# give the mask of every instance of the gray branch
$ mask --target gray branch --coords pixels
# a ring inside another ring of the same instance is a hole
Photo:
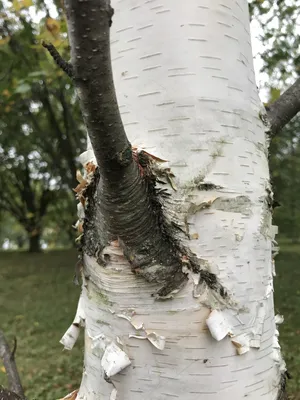
[[[300,78],[298,78],[296,82],[279,97],[274,103],[267,107],[267,113],[271,126],[272,135],[274,136],[279,133],[282,128],[289,122],[293,119],[300,110]]]
[[[25,399],[24,391],[21,382],[20,378],[15,361],[14,356],[16,345],[16,341],[15,343],[13,352],[12,353],[2,331],[0,329],[0,358],[2,359],[5,369],[8,381],[9,390],[13,392],[22,399]],[[11,398],[19,398],[12,395]]]

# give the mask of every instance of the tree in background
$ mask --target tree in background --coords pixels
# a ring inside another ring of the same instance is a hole
[[[278,88],[285,88],[286,84],[290,83],[299,76],[300,66],[300,57],[299,52],[300,36],[297,30],[297,24],[299,20],[300,12],[300,0],[294,0],[287,1],[279,0],[271,1],[267,0],[261,1],[259,0],[249,1],[252,19],[254,19],[261,25],[262,29],[259,38],[263,46],[264,50],[260,55],[263,61],[263,65],[262,72],[266,72],[269,78],[271,86],[274,82]]]
[[[52,39],[63,53],[68,47],[65,31],[66,25],[61,10],[57,9],[57,19],[52,19],[44,2],[39,2],[35,7],[35,12],[42,12],[44,16],[38,26],[33,21],[33,3],[30,1],[16,2],[11,7],[0,4],[1,22],[0,57],[2,78],[0,82],[0,95],[1,123],[0,127],[2,164],[1,169],[1,182],[5,187],[0,196],[1,206],[19,221],[28,233],[31,251],[38,251],[42,229],[42,222],[48,206],[52,202],[52,209],[59,206],[59,190],[71,189],[76,186],[76,158],[85,142],[82,125],[79,118],[79,110],[74,91],[69,79],[58,68],[51,65],[45,51],[41,45],[41,40]],[[62,204],[69,200],[68,209],[75,211],[71,196],[63,196]],[[56,221],[61,227],[62,221],[57,212]],[[71,227],[73,219],[69,219],[67,224]]]
[[[20,224],[16,220],[15,218],[11,217],[11,214],[4,211],[3,207],[0,212],[0,248],[7,248],[5,247],[16,249],[16,248],[21,249],[25,246],[27,239],[26,233]]]
[[[24,146],[24,142],[19,142],[23,145],[18,154],[11,148],[9,152],[2,151],[0,155],[1,159],[0,166],[0,183],[3,190],[0,200],[2,209],[14,216],[28,234],[30,252],[36,252],[40,251],[40,239],[42,231],[42,223],[49,204],[54,198],[54,190],[51,190],[51,182],[50,175],[46,171],[47,164],[42,161],[39,156],[33,152],[29,152]]]

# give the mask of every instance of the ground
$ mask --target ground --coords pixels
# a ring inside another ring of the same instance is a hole
[[[27,396],[29,400],[39,399],[48,400],[55,400],[77,388],[81,380],[82,362],[82,334],[80,341],[71,352],[63,351],[59,341],[61,337],[72,321],[75,312],[80,289],[73,285],[72,281],[76,259],[76,251],[53,251],[45,254],[9,253],[0,253],[0,326],[12,344],[14,335],[18,338],[17,361]],[[293,379],[289,381],[289,391],[292,400],[300,400],[300,270],[299,265],[300,245],[292,245],[284,244],[276,264],[277,277],[275,281],[275,288],[276,312],[284,315],[286,321],[280,328],[280,337],[286,361]],[[6,385],[4,366],[0,363],[0,384]]]
[[[28,399],[55,400],[77,388],[81,380],[82,362],[82,351],[78,345],[70,352],[62,350],[59,340],[72,321],[80,291],[72,282],[76,257],[76,251],[54,251],[46,254],[8,253],[0,253],[0,326],[12,344],[13,336],[17,336],[17,362]],[[0,365],[0,384],[5,384],[4,367]]]

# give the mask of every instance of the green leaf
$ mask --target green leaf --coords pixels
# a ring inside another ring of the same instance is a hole
[[[15,93],[18,93],[22,94],[26,93],[31,90],[31,89],[30,85],[26,83],[23,83],[20,85],[15,89]]]
[[[33,5],[32,0],[13,0],[13,9],[16,11],[18,11],[24,8],[27,8]]]
[[[275,101],[279,98],[281,93],[280,89],[271,87],[270,92],[270,101],[271,103]]]

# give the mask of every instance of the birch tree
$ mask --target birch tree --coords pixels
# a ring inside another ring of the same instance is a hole
[[[277,251],[275,239],[277,228],[272,225],[272,190],[269,179],[268,158],[269,141],[300,109],[299,80],[266,111],[259,98],[254,76],[249,27],[248,4],[246,0],[190,0],[184,3],[180,0],[126,0],[88,0],[65,0],[72,63],[64,61],[51,45],[46,45],[58,63],[74,81],[89,139],[88,148],[80,157],[86,174],[78,174],[78,227],[83,232],[79,238],[79,258],[76,271],[82,280],[82,290],[75,319],[61,341],[66,349],[71,349],[83,326],[85,334],[84,364],[81,388],[70,396],[77,399],[160,400],[172,399],[189,400],[252,399],[281,400],[285,398],[286,367],[280,352],[277,326],[283,318],[275,315],[273,300],[274,255]]]

